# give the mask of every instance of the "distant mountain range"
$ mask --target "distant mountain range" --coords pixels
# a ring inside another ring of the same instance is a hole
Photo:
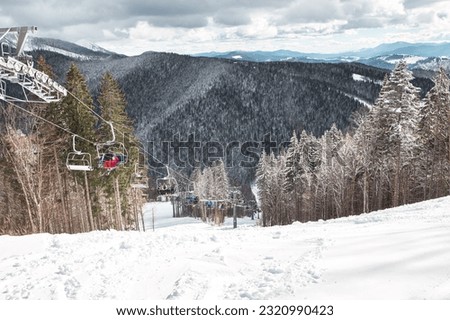
[[[382,44],[374,48],[362,49],[362,50],[328,54],[316,53],[306,53],[287,50],[267,51],[241,51],[219,52],[212,52],[195,54],[192,56],[197,56],[259,62],[280,61],[289,61],[308,62],[312,63],[323,62],[335,63],[342,62],[358,62],[381,68],[392,69],[399,60],[404,59],[408,62],[411,69],[415,69],[436,70],[440,65],[450,71],[450,43],[418,43],[396,42],[388,44]]]
[[[435,71],[441,66],[450,72],[450,42],[440,43],[420,43],[394,42],[396,43],[382,44],[377,47],[338,53],[307,53],[288,50],[266,51],[245,51],[211,52],[193,54],[190,56],[199,57],[220,58],[238,61],[238,60],[256,62],[276,62],[287,61],[296,62],[321,63],[359,62],[367,65],[385,69],[392,69],[398,61],[402,59],[406,60],[411,69],[430,71]],[[27,51],[34,51],[43,50],[56,52],[69,57],[79,60],[91,60],[126,57],[125,55],[115,53],[107,50],[95,44],[86,42],[72,43],[56,39],[32,37],[30,37],[27,47]],[[418,73],[425,76],[430,74],[424,73]]]

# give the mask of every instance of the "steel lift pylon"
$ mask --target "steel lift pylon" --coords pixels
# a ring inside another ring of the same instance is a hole
[[[0,28],[0,99],[7,101],[12,101],[35,102],[46,103],[55,102],[60,100],[67,95],[67,90],[44,73],[33,68],[33,62],[32,57],[25,54],[24,49],[25,42],[29,33],[33,33],[38,29],[34,26],[28,27],[22,27]],[[7,82],[20,85],[23,89],[24,99],[7,96]]]

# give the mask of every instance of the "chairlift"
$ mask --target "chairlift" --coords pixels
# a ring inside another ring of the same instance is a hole
[[[111,128],[112,136],[112,140],[108,141],[104,143],[100,143],[96,145],[98,160],[98,167],[107,170],[108,173],[120,166],[122,166],[126,164],[128,160],[128,153],[123,143],[117,142],[115,140],[115,136],[113,124],[110,122],[108,122]]]
[[[73,151],[68,153],[66,160],[66,166],[69,170],[74,171],[93,171],[94,169],[92,165],[91,158],[91,154],[86,152],[82,152],[76,149],[76,135],[73,135]]]
[[[148,181],[147,177],[141,169],[140,171],[139,165],[137,162],[135,165],[135,169],[134,173],[132,173],[130,185],[132,188],[139,189],[147,189],[148,187]]]
[[[163,178],[158,178],[156,181],[157,187],[157,191],[159,195],[173,195],[177,193],[178,191],[178,184],[175,178],[171,176],[170,175],[168,167],[166,165],[167,175],[167,176]]]
[[[211,200],[205,200],[205,205],[206,207],[211,209],[212,208],[216,206],[216,202]]]
[[[199,200],[199,197],[195,195],[193,191],[188,191],[186,194],[186,203],[189,205],[194,205],[198,204]]]
[[[130,149],[130,158],[135,156],[134,152],[131,151],[136,148],[136,154],[137,160],[134,166],[134,171],[131,175],[130,184],[131,187],[137,189],[148,189],[148,181],[147,174],[146,161],[145,154],[140,151],[139,147],[133,145]]]

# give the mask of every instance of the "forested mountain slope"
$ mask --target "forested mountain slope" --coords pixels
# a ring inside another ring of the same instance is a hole
[[[194,57],[165,53],[148,52],[136,57],[106,56],[102,59],[78,59],[52,51],[38,50],[32,55],[44,55],[48,63],[52,65],[60,81],[64,82],[64,74],[71,62],[75,62],[85,75],[92,91],[96,94],[100,76],[109,70],[117,79],[125,93],[128,104],[127,111],[134,121],[138,136],[144,141],[154,141],[158,148],[162,140],[170,140],[174,134],[180,133],[182,139],[193,133],[198,141],[204,142],[213,140],[223,143],[234,141],[261,141],[266,133],[270,133],[273,140],[280,142],[289,140],[293,130],[299,131],[303,129],[319,136],[334,123],[343,130],[348,126],[351,114],[365,105],[372,104],[378,95],[381,83],[386,71],[356,63],[328,64],[322,63],[312,64],[296,62],[282,62],[260,63],[209,58]],[[415,84],[427,90],[431,85],[431,80],[419,79]]]

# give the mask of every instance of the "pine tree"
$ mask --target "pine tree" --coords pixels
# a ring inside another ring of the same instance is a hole
[[[263,153],[260,158],[256,172],[256,184],[258,188],[259,197],[261,202],[262,216],[262,221],[263,227],[267,227],[270,214],[269,199],[271,190],[269,184],[271,178],[271,174],[270,157],[265,153]]]
[[[69,93],[56,107],[52,112],[54,122],[82,137],[91,141],[96,141],[95,123],[96,121],[95,115],[87,108],[92,108],[93,104],[93,101],[88,89],[86,81],[76,65],[72,64],[70,67],[66,77],[65,87]],[[79,149],[93,151],[93,145],[81,140]]]
[[[96,141],[95,124],[96,119],[93,113],[87,108],[92,108],[93,102],[92,98],[89,92],[87,84],[84,77],[74,63],[72,64],[67,74],[65,86],[69,93],[62,101],[59,107],[61,111],[57,119],[61,125],[83,138],[92,141]],[[93,207],[90,183],[93,177],[88,177],[87,172],[75,173],[74,176],[83,180],[87,215],[87,220],[89,223],[89,230],[96,230],[93,214]],[[76,149],[95,154],[94,146],[82,139]]]
[[[136,215],[130,213],[133,199],[130,198],[130,180],[135,171],[135,167],[139,162],[139,153],[144,151],[138,147],[138,140],[134,135],[132,123],[126,111],[126,102],[125,97],[118,83],[110,73],[105,73],[102,78],[100,85],[100,92],[98,100],[102,119],[100,119],[98,136],[105,142],[111,141],[113,134],[115,137],[115,144],[111,147],[118,152],[123,153],[128,162],[126,166],[114,170],[104,181],[107,196],[114,194],[114,201],[116,221],[115,226],[120,229],[127,228],[134,228],[133,225],[138,225],[138,221],[134,221]]]
[[[98,100],[100,107],[101,116],[107,121],[112,122],[116,126],[116,130],[121,132],[122,137],[117,136],[117,139],[130,139],[135,140],[132,123],[126,111],[126,100],[123,92],[118,83],[108,71],[102,77],[100,85],[100,94]],[[100,122],[101,131],[100,129],[100,136],[106,139],[110,139],[111,135],[111,130],[109,125],[103,121]]]
[[[372,111],[372,119],[375,124],[373,132],[374,153],[373,155],[378,176],[375,180],[382,181],[382,173],[388,171],[391,188],[391,205],[396,206],[402,203],[408,202],[408,191],[401,191],[401,186],[408,189],[410,174],[413,170],[414,151],[417,145],[416,137],[417,127],[417,118],[419,107],[418,89],[410,82],[413,78],[412,73],[407,69],[407,65],[405,61],[401,61],[397,65],[387,80],[384,81],[382,90]],[[379,206],[383,203],[382,198],[382,190],[378,190],[379,198]],[[400,201],[400,195],[404,195],[402,201]]]
[[[256,178],[263,215],[263,226],[289,223],[293,219],[289,212],[295,212],[298,207],[292,203],[300,193],[303,205],[304,221],[331,218],[354,214],[420,200],[422,197],[417,191],[422,184],[427,198],[440,196],[450,193],[449,136],[450,124],[450,81],[444,71],[440,71],[435,80],[435,86],[427,95],[423,103],[419,100],[418,89],[410,82],[413,78],[404,61],[401,61],[390,75],[385,77],[380,95],[375,104],[361,119],[354,135],[348,133],[344,136],[335,125],[320,138],[309,136],[304,131],[298,140],[294,132],[285,156],[282,151],[279,156],[262,154],[256,172]],[[298,211],[294,217],[298,220]]]
[[[205,167],[203,171],[204,190],[205,194],[205,198],[209,200],[210,199],[215,199],[217,194],[216,190],[216,186],[214,182],[214,178],[213,173],[211,167]]]
[[[364,117],[363,117],[354,135],[355,153],[356,167],[355,180],[363,180],[359,182],[362,186],[362,208],[361,212],[366,213],[370,211],[370,181],[374,176],[379,163],[377,156],[376,156],[374,139],[376,136],[374,132],[377,128],[377,124],[375,121],[374,113],[372,110]]]
[[[308,214],[306,217],[306,221],[311,221],[316,219],[316,201],[317,199],[316,194],[318,183],[318,174],[323,161],[322,146],[318,139],[310,134],[304,146],[305,162],[309,178],[308,199],[308,205],[306,209]]]
[[[285,177],[283,188],[291,204],[295,219],[298,221],[304,221],[304,194],[308,187],[307,173],[305,167],[305,162],[304,147],[307,140],[307,135],[305,131],[303,131],[299,140],[298,140],[294,131],[290,145],[286,152],[286,167],[284,171]]]
[[[421,169],[423,177],[424,197],[427,199],[442,196],[448,194],[449,190],[450,162],[449,148],[450,112],[450,81],[446,74],[444,69],[441,68],[436,76],[434,80],[435,85],[426,95],[423,106],[420,110],[418,129],[420,138],[420,157]]]
[[[323,155],[324,159],[322,161],[326,163],[320,167],[319,173],[321,176],[319,183],[321,179],[325,180],[326,186],[323,190],[328,190],[320,197],[329,198],[331,204],[327,207],[330,212],[327,214],[333,217],[339,217],[342,215],[344,191],[344,187],[346,178],[343,175],[344,168],[342,168],[343,164],[340,156],[339,151],[342,146],[343,135],[334,123],[331,128],[324,133],[324,138],[322,142],[324,149]]]
[[[417,122],[419,106],[418,89],[410,82],[413,78],[412,73],[408,70],[405,62],[401,61],[391,74],[390,81],[394,87],[388,94],[387,98],[394,102],[394,106],[390,106],[391,119],[388,133],[389,137],[389,154],[393,160],[393,186],[392,205],[397,206],[401,203],[409,202],[406,198],[408,191],[403,193],[403,201],[400,203],[401,184],[406,185],[409,181],[409,173],[412,172],[412,168],[414,157],[414,151],[417,145],[416,137],[417,127]]]
[[[67,133],[46,122],[38,120],[36,132],[42,144],[43,161],[47,164],[47,172],[45,175],[46,182],[44,183],[48,193],[47,200],[51,203],[51,207],[44,209],[55,212],[52,219],[55,220],[48,223],[49,227],[53,228],[48,232],[73,232],[69,218],[69,194],[65,185],[66,174],[65,158],[67,149],[71,142]],[[59,102],[54,102],[46,105],[44,108],[34,108],[34,112],[46,119],[56,119],[61,111],[59,107]],[[37,63],[37,69],[43,72],[54,79],[55,75],[51,66],[48,64],[43,56],[39,56]]]
[[[214,179],[214,183],[216,191],[215,197],[219,200],[227,200],[229,197],[230,191],[229,180],[226,171],[224,163],[221,159],[217,161],[212,169]]]
[[[206,198],[205,191],[205,187],[204,174],[203,176],[202,171],[198,166],[193,172],[190,178],[190,179],[193,183],[194,193],[197,196],[201,199],[205,199]]]
[[[295,131],[294,131],[292,136],[290,140],[290,144],[286,152],[286,166],[285,175],[286,177],[284,185],[284,190],[289,193],[293,191],[295,187],[296,182],[302,168],[301,165],[301,152],[298,140]]]

